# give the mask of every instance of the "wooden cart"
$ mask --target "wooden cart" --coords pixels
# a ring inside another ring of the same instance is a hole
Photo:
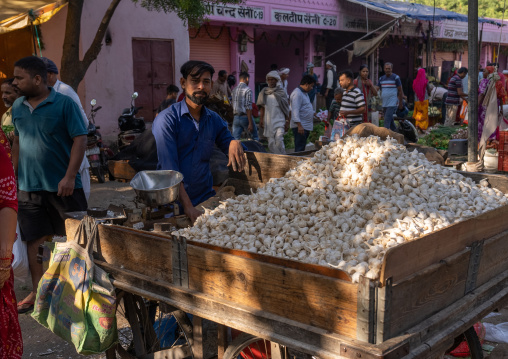
[[[439,356],[453,344],[454,339],[494,309],[503,307],[508,300],[508,205],[423,237],[387,250],[379,282],[361,278],[360,284],[353,284],[346,273],[339,270],[235,250],[216,247],[179,238],[112,225],[99,225],[100,242],[94,261],[112,275],[114,285],[123,291],[161,302],[194,315],[192,354],[194,358],[201,358],[199,322],[203,318],[219,323],[219,359],[222,359],[225,347],[224,327],[231,327],[295,350],[322,358],[429,358]],[[248,152],[248,166],[245,173],[231,173],[229,184],[234,185],[238,193],[250,193],[250,189],[262,186],[269,178],[282,176],[304,158]],[[466,174],[476,180],[487,178],[492,186],[507,192],[508,182],[503,175]],[[79,221],[67,220],[67,237],[72,238]],[[175,357],[169,350],[162,357]]]

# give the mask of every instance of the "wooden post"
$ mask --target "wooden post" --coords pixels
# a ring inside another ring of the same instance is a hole
[[[468,5],[468,52],[469,80],[468,87],[469,91],[468,98],[468,162],[478,162],[478,93],[478,66],[479,60],[478,55],[478,0],[469,0]]]
[[[224,354],[227,349],[228,342],[227,341],[227,335],[228,327],[221,324],[218,324],[218,359],[223,359]]]
[[[202,326],[203,320],[202,318],[195,315],[193,317],[193,339],[194,341],[192,347],[193,358],[196,359],[203,359],[204,357],[203,338],[203,331]]]

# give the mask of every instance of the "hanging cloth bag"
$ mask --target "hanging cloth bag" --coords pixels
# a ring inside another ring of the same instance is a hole
[[[32,317],[38,322],[68,342],[73,344],[79,354],[91,354],[102,353],[117,343],[116,308],[116,301],[115,290],[106,272],[94,264],[92,255],[94,243],[98,236],[98,227],[92,217],[85,217],[80,224],[73,241],[56,243],[51,253],[48,268],[39,282],[34,310]],[[79,243],[87,243],[84,249]]]

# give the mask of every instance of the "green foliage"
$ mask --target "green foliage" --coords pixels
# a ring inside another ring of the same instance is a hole
[[[5,134],[9,133],[13,131],[14,131],[14,126],[12,125],[8,125],[6,126],[2,126],[2,129]]]
[[[207,12],[206,11],[205,2],[200,0],[132,0],[133,2],[138,3],[143,7],[151,11],[166,12],[164,13],[172,12],[176,13],[183,21],[193,27],[197,26],[202,23]],[[239,4],[243,3],[243,0],[229,0],[225,1],[215,0],[209,0],[210,3],[225,4]]]
[[[318,123],[320,124],[315,124],[313,129],[314,130],[310,132],[307,143],[313,143],[318,140],[320,136],[324,135],[325,129],[325,124],[322,122]]]
[[[318,140],[320,136],[324,135],[325,128],[325,124],[322,122],[318,123],[320,124],[315,124],[313,130],[311,131],[307,140],[307,143],[313,143]],[[286,149],[292,149],[295,147],[294,142],[294,138],[293,131],[290,129],[284,136],[284,144]]]
[[[478,15],[481,17],[486,17],[499,19],[503,18],[504,2],[502,1],[495,1],[479,0],[478,11]],[[435,0],[435,6],[438,8],[463,14],[467,14],[468,10],[468,0]],[[431,6],[434,6],[434,0],[414,0],[415,3]],[[508,11],[504,16],[505,20],[508,16]]]
[[[447,150],[449,142],[451,138],[452,134],[456,133],[460,127],[449,127],[439,126],[438,128],[431,130],[429,134],[419,139],[418,143],[426,146],[433,147],[439,149]]]
[[[293,131],[290,129],[284,136],[284,144],[286,149],[294,149],[295,145],[294,144],[294,138]]]

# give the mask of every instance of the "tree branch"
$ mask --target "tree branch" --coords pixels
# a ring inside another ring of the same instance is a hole
[[[81,66],[87,70],[92,62],[96,60],[101,50],[103,40],[107,29],[114,13],[121,0],[112,0],[111,4],[105,13],[97,31],[94,39],[88,50],[87,50],[81,63]]]
[[[68,10],[66,21],[65,37],[64,40],[63,49],[64,49],[61,62],[61,75],[62,81],[69,83],[73,76],[72,72],[79,60],[79,50],[81,23],[81,19],[83,4],[83,0],[72,0],[68,2]]]

